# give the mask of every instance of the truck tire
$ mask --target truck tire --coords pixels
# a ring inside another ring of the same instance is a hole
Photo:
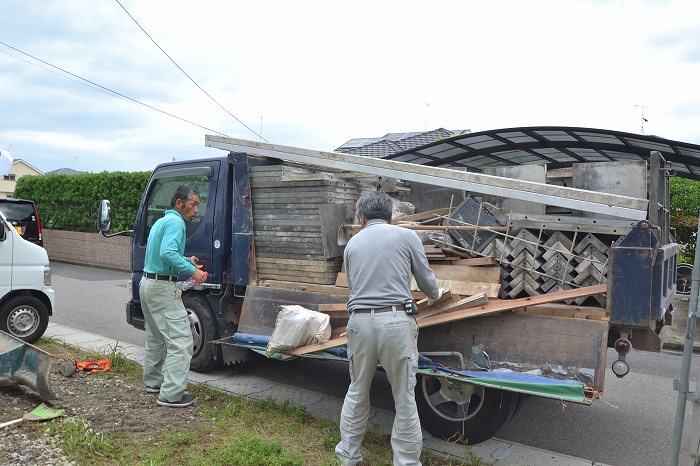
[[[190,365],[190,369],[197,372],[209,372],[219,367],[221,360],[221,353],[219,345],[208,343],[218,338],[217,325],[211,309],[207,301],[204,297],[192,292],[184,293],[182,299],[187,312],[194,343],[192,359]]]
[[[416,395],[418,410],[422,426],[433,435],[439,438],[473,445],[489,439],[512,417],[519,403],[520,394],[467,383],[450,381],[443,378],[421,375],[416,386]]]
[[[32,343],[38,340],[44,333],[48,325],[49,317],[47,308],[41,300],[33,296],[25,295],[20,295],[10,299],[4,304],[0,310],[0,330],[5,332],[28,343]]]

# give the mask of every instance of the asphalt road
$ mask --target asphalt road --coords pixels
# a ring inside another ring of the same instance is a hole
[[[622,380],[607,370],[604,396],[590,407],[534,397],[525,400],[515,418],[498,433],[497,437],[531,446],[617,466],[668,465],[670,459],[678,393],[673,390],[673,380],[680,377],[682,354],[672,351],[653,353],[633,351],[627,357],[632,371]],[[52,262],[53,284],[57,297],[56,311],[52,318],[54,322],[134,344],[144,345],[144,333],[129,326],[125,321],[126,282],[130,275],[126,273]],[[288,362],[275,361],[256,356],[253,360],[232,370],[343,397],[349,381],[345,363],[301,359]],[[379,407],[392,409],[391,396],[386,379],[378,375],[372,395],[372,403]],[[689,464],[689,448],[691,406],[687,403],[680,464]],[[691,390],[694,389],[700,363],[700,355],[694,355],[691,373]],[[615,359],[615,351],[609,351],[608,363]]]

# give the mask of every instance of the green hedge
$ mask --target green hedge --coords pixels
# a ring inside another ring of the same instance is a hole
[[[36,202],[44,228],[51,229],[87,232],[96,232],[97,210],[101,199],[110,199],[113,215],[112,232],[133,228],[138,207],[150,176],[152,172],[103,172],[95,174],[59,175],[55,174],[40,176],[25,176],[18,179],[14,194],[14,198],[31,199]]]

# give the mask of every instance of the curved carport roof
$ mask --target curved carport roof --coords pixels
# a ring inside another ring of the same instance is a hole
[[[551,168],[566,168],[575,163],[638,160],[649,161],[650,151],[659,151],[678,176],[700,181],[700,145],[674,141],[658,137],[593,128],[548,126],[499,129],[460,135],[408,150],[383,157],[392,160],[448,168],[464,168],[472,172],[482,172],[484,168],[492,167],[534,164],[546,164]]]

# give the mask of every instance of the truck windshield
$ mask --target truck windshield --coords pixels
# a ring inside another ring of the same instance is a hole
[[[151,186],[145,204],[146,208],[145,217],[145,227],[139,236],[141,244],[145,243],[151,228],[156,221],[163,216],[166,210],[171,209],[170,203],[173,195],[177,187],[182,184],[186,184],[199,192],[200,196],[200,202],[197,215],[192,222],[187,223],[186,229],[188,238],[198,229],[202,222],[202,218],[207,214],[210,180],[206,174],[200,175],[183,175],[168,177],[164,177],[156,179]]]

